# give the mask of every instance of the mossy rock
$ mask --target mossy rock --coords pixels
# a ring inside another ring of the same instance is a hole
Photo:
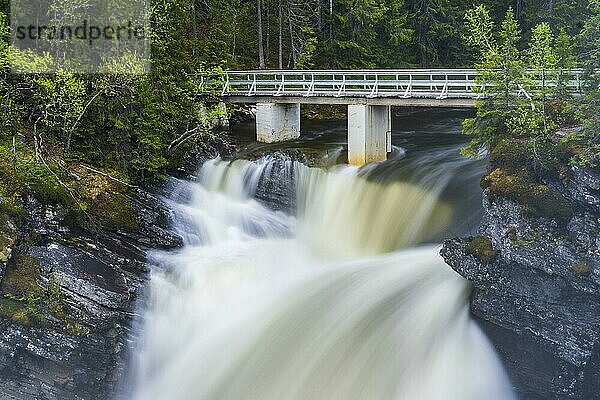
[[[40,266],[39,262],[36,258],[22,254],[17,254],[12,259],[8,266],[6,273],[2,282],[3,296],[0,300],[0,317],[11,320],[16,323],[26,326],[42,323],[44,319],[42,307],[45,291],[39,284],[40,276]]]
[[[19,301],[7,298],[0,298],[0,318],[5,319],[12,319],[14,315],[22,311],[25,307],[23,303]]]
[[[499,168],[512,174],[527,175],[530,180],[537,180],[538,177],[564,178],[565,168],[568,162],[568,155],[562,147],[555,145],[549,141],[537,139],[503,139],[493,149],[490,156],[490,163],[493,169]]]
[[[500,197],[513,199],[523,206],[530,216],[541,217],[555,220],[564,226],[569,222],[573,215],[573,210],[571,204],[561,195],[555,192],[548,186],[530,181],[526,176],[513,174],[508,173],[502,169],[498,168],[482,179],[482,187],[486,189],[489,188],[491,197]]]
[[[43,322],[44,318],[37,307],[37,305],[33,298],[27,299],[23,299],[7,298],[0,298],[0,319],[6,319],[23,326],[29,326]]]
[[[24,297],[31,296],[38,297],[44,294],[44,289],[39,285],[40,275],[40,264],[37,259],[28,255],[20,254],[16,254],[13,258],[13,262],[9,263],[2,285],[4,292],[15,296]]]
[[[572,270],[577,276],[582,277],[589,277],[592,271],[592,267],[589,263],[585,262],[579,262],[575,264],[574,264],[572,268]]]
[[[6,319],[23,326],[42,326],[63,329],[69,334],[74,336],[87,334],[89,330],[77,322],[69,315],[68,308],[65,302],[61,286],[55,274],[50,275],[47,289],[39,284],[40,278],[39,260],[27,255],[19,254],[13,258],[3,282],[3,294],[0,298],[0,319]]]
[[[466,250],[467,253],[474,256],[477,260],[484,264],[489,264],[495,260],[497,256],[497,252],[494,250],[493,245],[490,239],[484,236],[474,237],[467,245]]]
[[[90,212],[95,215],[104,226],[110,229],[121,229],[129,231],[136,231],[140,228],[137,218],[137,214],[130,200],[125,196],[121,194],[107,193],[103,193],[98,196],[92,205]]]

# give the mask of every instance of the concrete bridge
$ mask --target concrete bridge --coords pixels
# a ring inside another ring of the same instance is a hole
[[[300,137],[300,104],[335,104],[348,106],[348,156],[350,164],[361,166],[373,162],[384,161],[391,150],[391,106],[414,107],[475,108],[475,100],[483,98],[482,91],[473,90],[480,86],[475,82],[476,71],[472,69],[434,69],[420,70],[308,71],[297,70],[291,71],[228,71],[219,83],[223,100],[232,103],[256,104],[256,119],[257,141],[269,143],[294,139]],[[582,71],[574,71],[567,85],[577,91],[581,89],[580,78]],[[208,80],[203,80],[203,85],[207,84]]]

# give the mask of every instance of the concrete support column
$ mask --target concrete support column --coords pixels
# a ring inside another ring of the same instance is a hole
[[[286,104],[264,103],[259,103],[256,107],[256,119],[257,141],[265,143],[271,143],[294,139],[297,139],[300,135],[300,104]]]
[[[386,161],[387,154],[391,149],[391,106],[352,105],[348,106],[348,157],[350,165],[362,166],[374,162]]]

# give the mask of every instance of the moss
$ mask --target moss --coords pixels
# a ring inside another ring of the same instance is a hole
[[[24,304],[20,301],[7,298],[0,298],[0,318],[5,319],[12,319],[14,315],[21,311],[25,308]]]
[[[107,227],[113,229],[122,229],[131,231],[135,231],[139,229],[139,224],[137,220],[137,214],[130,200],[122,194],[104,193],[98,196],[91,209],[92,213],[99,218],[100,222]]]
[[[86,335],[90,333],[90,329],[76,322],[70,320],[66,322],[65,329],[67,333],[73,336],[82,336]]]
[[[532,240],[519,239],[515,240],[511,240],[510,242],[513,247],[526,247],[531,245],[535,242]]]
[[[39,200],[43,203],[62,204],[68,207],[75,207],[74,201],[70,194],[64,186],[59,183],[55,176],[48,171],[48,168],[42,164],[30,162],[25,165],[22,173],[26,181],[26,185],[29,193],[33,194]]]
[[[484,264],[488,264],[495,260],[497,256],[497,252],[493,248],[492,243],[490,239],[484,236],[474,237],[467,245],[466,248],[467,253],[472,255],[479,261]]]
[[[502,197],[512,199],[522,205],[531,216],[542,217],[556,220],[559,224],[565,225],[569,222],[573,215],[573,210],[569,202],[561,195],[551,190],[548,186],[530,181],[526,176],[510,174],[499,168],[492,172],[482,180],[482,187],[490,189],[490,193],[492,197]]]
[[[43,288],[37,282],[39,271],[36,267],[38,261],[29,256],[19,255],[15,258],[18,263],[8,273],[3,286],[7,293],[0,300],[0,318],[7,319],[24,326],[41,325],[64,329],[69,335],[84,335],[89,333],[89,329],[75,321],[69,316],[67,307],[64,301],[65,298],[60,284],[56,275],[52,274],[49,279],[48,288]]]
[[[42,300],[38,297],[31,296],[23,297],[18,297],[7,293],[0,301],[0,318],[9,319],[18,324],[26,326],[43,323],[45,319],[42,312],[42,308],[40,306]]]
[[[586,262],[579,262],[575,264],[574,264],[572,268],[572,271],[578,276],[583,277],[587,277],[591,274],[592,268],[590,264]]]
[[[499,168],[512,174],[527,175],[531,180],[535,180],[540,176],[558,178],[567,171],[564,167],[568,164],[568,156],[563,148],[548,141],[536,139],[519,140],[515,139],[503,139],[493,149],[490,156],[490,163],[493,169]]]
[[[44,322],[43,309],[42,305],[45,292],[44,288],[38,283],[40,279],[40,268],[39,261],[35,258],[27,255],[17,254],[12,259],[8,266],[5,276],[2,283],[2,288],[5,293],[0,304],[0,316],[10,319],[16,323],[27,326]]]
[[[38,284],[40,277],[40,266],[39,262],[36,258],[26,255],[18,254],[14,256],[14,262],[9,264],[3,282],[3,289],[12,295],[25,297],[30,296],[38,297],[43,295],[44,291],[42,287]]]

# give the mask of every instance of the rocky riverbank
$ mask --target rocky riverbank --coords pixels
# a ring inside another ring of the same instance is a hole
[[[136,226],[92,229],[87,230],[72,228],[66,219],[67,213],[61,206],[41,203],[30,195],[24,205],[25,212],[19,223],[9,221],[4,230],[2,252],[6,255],[1,289],[0,314],[0,398],[15,399],[93,399],[108,398],[123,375],[136,300],[140,295],[149,270],[145,255],[148,248],[171,248],[181,245],[181,239],[168,231],[169,211],[153,195],[141,190],[129,192],[133,212],[132,219]]]
[[[574,167],[554,177],[551,173],[543,180],[544,187],[552,190],[553,210],[561,210],[555,219],[532,208],[530,198],[522,196],[501,196],[484,180],[484,218],[480,228],[480,237],[447,241],[441,253],[453,269],[473,283],[474,289],[471,301],[471,308],[504,360],[511,378],[521,398],[526,400],[573,399],[600,399],[600,173],[578,167]],[[499,167],[498,160],[492,156],[492,169]],[[496,175],[507,172],[505,168],[491,173]],[[535,193],[550,193],[540,187]]]
[[[76,213],[59,201],[28,194],[19,199],[0,199],[0,253],[0,398],[23,400],[39,399],[58,400],[104,399],[113,398],[125,376],[136,316],[137,305],[150,272],[146,254],[149,250],[178,248],[183,239],[170,231],[171,212],[160,199],[162,188],[143,189],[122,182],[101,171],[83,166],[73,166],[73,187],[84,197],[85,203]],[[199,166],[209,158],[233,155],[234,147],[224,135],[218,135],[197,145],[190,151],[172,157],[171,175],[186,177],[193,175]]]

